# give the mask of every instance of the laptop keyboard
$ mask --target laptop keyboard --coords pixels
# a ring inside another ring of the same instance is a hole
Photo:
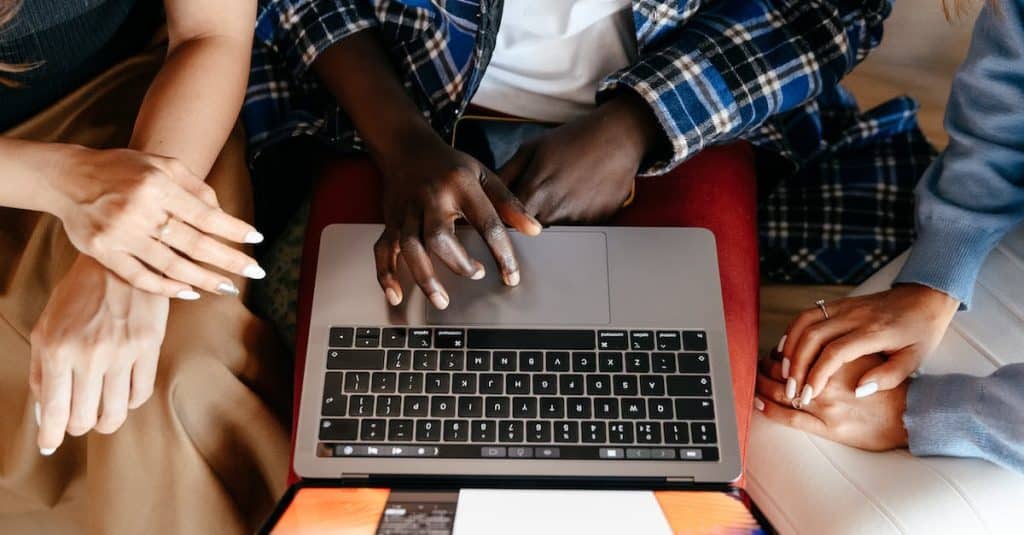
[[[330,329],[317,454],[322,457],[407,457],[614,460],[657,460],[717,461],[719,457],[706,333],[698,330],[567,330],[452,328],[334,327]]]

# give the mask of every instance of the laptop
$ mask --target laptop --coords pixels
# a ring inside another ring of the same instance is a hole
[[[479,282],[456,276],[441,266],[436,270],[452,299],[448,310],[435,310],[404,271],[401,275],[406,298],[400,307],[389,307],[376,280],[372,246],[383,230],[381,225],[337,224],[326,227],[321,236],[293,465],[299,477],[354,482],[409,478],[473,479],[680,485],[727,484],[739,478],[741,469],[733,394],[714,238],[708,230],[692,228],[551,227],[535,238],[511,232],[522,276],[519,287],[504,287],[485,244],[471,227],[456,231],[470,253],[488,267],[488,276]]]

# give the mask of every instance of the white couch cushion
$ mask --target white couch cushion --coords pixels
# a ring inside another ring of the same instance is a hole
[[[771,422],[755,411],[751,426],[746,477],[749,494],[780,533],[828,534],[949,533],[1024,533],[1024,476],[977,459],[915,458],[905,451],[873,453],[851,448]],[[1024,362],[1024,226],[1009,234],[987,260],[978,282],[971,311],[958,313],[948,334],[923,367],[924,374],[958,372],[985,376],[1000,366],[1012,362]],[[853,292],[862,295],[887,288],[906,259],[903,255]]]

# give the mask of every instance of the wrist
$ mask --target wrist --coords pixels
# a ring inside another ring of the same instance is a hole
[[[94,150],[82,146],[67,144],[52,144],[47,147],[43,186],[46,192],[41,192],[45,199],[46,211],[66,222],[67,217],[82,196],[87,185],[82,183],[85,156]]]
[[[623,142],[625,147],[632,150],[637,156],[638,161],[643,159],[647,155],[657,150],[664,140],[664,135],[652,109],[637,95],[630,92],[621,92],[613,99],[601,106],[602,111],[608,114],[607,120],[602,123],[613,129]]]

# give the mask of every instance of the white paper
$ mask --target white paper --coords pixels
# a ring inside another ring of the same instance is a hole
[[[671,530],[653,493],[649,491],[594,491],[466,489],[460,491],[454,527],[454,535],[566,535],[573,534],[604,535],[640,534],[647,535],[671,535]]]

